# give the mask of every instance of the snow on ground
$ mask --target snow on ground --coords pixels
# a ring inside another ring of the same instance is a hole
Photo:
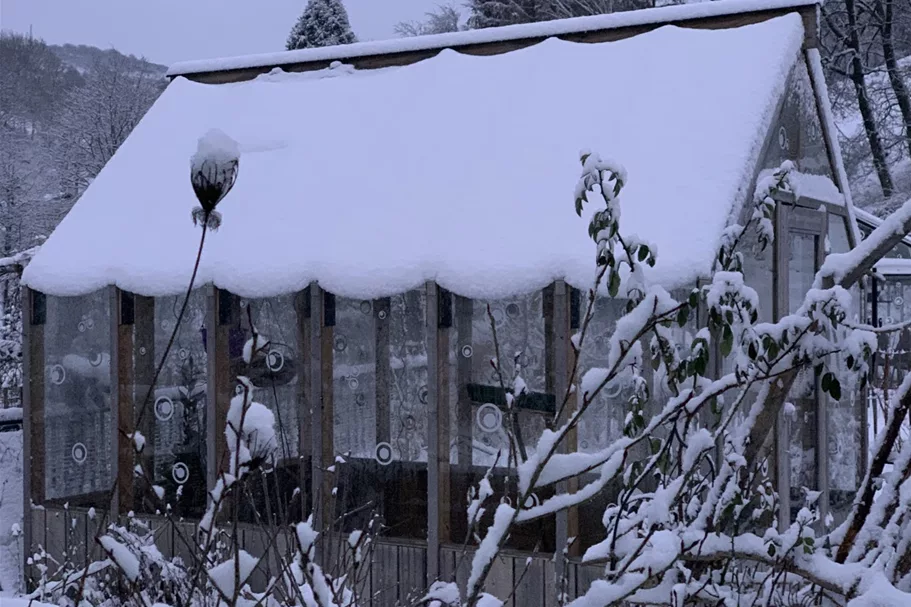
[[[0,432],[0,607],[18,607],[2,595],[21,590],[21,536],[13,531],[17,528],[21,530],[23,498],[22,493],[23,482],[22,431]]]
[[[80,295],[110,284],[144,295],[178,294],[185,290],[200,237],[189,216],[195,203],[187,165],[201,134],[218,127],[239,142],[242,153],[236,186],[219,206],[223,225],[207,239],[198,279],[248,298],[295,292],[314,280],[338,295],[366,299],[404,292],[430,279],[467,298],[494,298],[530,292],[561,278],[582,289],[590,286],[595,248],[587,234],[587,221],[573,214],[573,189],[581,171],[579,152],[585,148],[616,159],[628,169],[629,182],[623,191],[623,231],[657,244],[658,261],[649,278],[673,289],[710,272],[721,235],[738,201],[745,199],[764,137],[803,40],[802,19],[795,13],[757,24],[722,31],[667,27],[617,42],[584,45],[552,38],[531,47],[495,56],[471,56],[450,51],[405,67],[374,71],[326,70],[335,77],[272,75],[237,84],[205,85],[176,78],[27,267],[22,282],[51,295]]]

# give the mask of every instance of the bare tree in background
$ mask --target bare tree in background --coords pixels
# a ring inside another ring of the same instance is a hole
[[[27,36],[6,32],[0,32],[0,116],[0,126],[25,128],[30,132],[39,131],[52,119],[58,96],[64,91],[78,85],[81,79],[76,71],[64,65],[44,42]]]
[[[397,35],[404,37],[439,34],[459,31],[462,18],[460,10],[452,5],[441,5],[432,11],[425,13],[425,21],[408,21],[399,22],[394,28]]]
[[[86,85],[72,90],[65,100],[57,128],[59,145],[55,154],[60,173],[62,190],[68,194],[78,195],[101,170],[114,154],[164,88],[165,80],[154,72],[132,69],[126,56],[112,54],[100,59],[86,75]]]
[[[870,70],[867,63],[869,46],[872,37],[868,20],[861,15],[855,0],[844,0],[843,2],[830,4],[823,7],[822,12],[829,34],[823,37],[825,64],[831,74],[848,79],[852,84],[872,157],[872,162],[878,178],[884,197],[889,197],[895,192],[885,147],[883,143],[866,78]]]

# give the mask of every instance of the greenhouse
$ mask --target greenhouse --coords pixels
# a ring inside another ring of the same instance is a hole
[[[758,179],[790,159],[792,191],[779,194],[773,246],[763,250],[744,242],[746,280],[760,293],[762,317],[771,321],[797,308],[827,253],[850,250],[861,238],[840,158],[817,46],[817,5],[811,1],[745,0],[670,7],[523,26],[176,65],[168,88],[27,267],[25,420],[27,544],[92,556],[90,508],[144,517],[161,532],[163,552],[180,552],[159,505],[134,470],[149,470],[183,525],[199,519],[226,456],[225,419],[240,376],[250,378],[254,397],[275,414],[278,458],[261,497],[275,493],[292,521],[309,515],[345,534],[377,516],[390,557],[384,561],[396,598],[441,576],[460,575],[456,553],[474,540],[466,524],[467,493],[493,467],[492,483],[502,485],[506,390],[490,359],[498,356],[523,375],[529,389],[517,414],[521,447],[531,451],[566,389],[574,351],[570,346],[594,272],[594,247],[571,204],[582,148],[616,158],[630,174],[623,196],[622,228],[654,243],[659,260],[646,277],[674,292],[686,292],[710,276],[722,232],[746,213]],[[867,437],[865,399],[853,393],[833,403],[814,391],[793,396],[798,413],[778,426],[772,467],[787,518],[803,487],[821,491],[827,511],[838,516],[860,484]],[[518,579],[528,555],[534,569],[515,596],[516,605],[539,604],[554,576],[553,554],[568,543],[580,588],[587,573],[577,559],[598,537],[606,496],[511,535],[515,563],[499,563],[504,585]],[[192,296],[180,314],[201,234],[189,216],[195,201],[186,166],[200,136],[215,127],[239,142],[241,157],[235,186],[219,207],[223,224],[206,238]],[[575,444],[579,451],[595,451],[620,436],[627,403],[624,386],[615,386],[582,421]],[[596,310],[597,334],[607,334],[622,313],[623,302],[604,298]],[[597,337],[580,361],[583,372],[605,355],[607,340]],[[146,442],[138,458],[131,438],[139,432]],[[694,333],[706,320],[698,317],[679,331]]]

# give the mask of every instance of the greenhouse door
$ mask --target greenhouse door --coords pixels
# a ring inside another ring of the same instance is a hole
[[[825,450],[819,449],[820,445],[826,445],[825,419],[816,378],[811,368],[800,374],[790,392],[788,402],[794,407],[788,407],[779,424],[778,458],[779,472],[779,486],[790,490],[780,490],[782,525],[787,526],[807,502],[808,492],[822,491],[822,516],[825,516],[825,495],[827,475],[825,467]],[[825,239],[827,231],[827,213],[798,207],[786,207],[782,205],[779,225],[787,227],[786,235],[779,244],[779,317],[797,311],[812,287],[815,275],[825,256]]]

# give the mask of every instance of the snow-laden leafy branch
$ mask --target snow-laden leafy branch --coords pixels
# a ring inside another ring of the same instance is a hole
[[[582,561],[604,565],[604,577],[571,605],[600,606],[623,602],[661,604],[775,604],[795,596],[824,597],[837,603],[863,604],[864,596],[908,600],[911,556],[896,560],[894,554],[911,555],[905,530],[906,503],[897,497],[911,471],[902,459],[878,499],[889,505],[877,513],[875,533],[895,538],[878,575],[836,559],[838,543],[854,525],[852,517],[839,532],[821,532],[819,494],[810,492],[794,523],[781,532],[776,527],[780,504],[769,468],[765,428],[756,428],[759,421],[782,412],[789,389],[796,381],[817,382],[825,397],[837,402],[864,387],[876,341],[874,333],[851,319],[851,285],[896,238],[907,232],[910,203],[854,253],[829,258],[798,310],[774,322],[759,323],[758,295],[743,279],[743,244],[748,231],[755,230],[760,248],[773,244],[776,192],[789,191],[789,162],[758,184],[746,225],[731,225],[723,234],[711,280],[680,301],[648,280],[643,266],[655,264],[656,248],[621,231],[621,194],[628,177],[619,164],[588,153],[582,155],[582,175],[576,190],[575,210],[581,215],[586,205],[596,205],[587,229],[596,246],[596,272],[579,333],[571,338],[576,356],[567,390],[552,428],[544,431],[536,446],[518,466],[519,505],[533,492],[576,478],[575,492],[560,492],[528,510],[501,503],[480,542],[460,604],[479,605],[494,557],[503,549],[513,527],[582,504],[611,490],[611,505],[603,512],[604,538],[586,551]],[[581,453],[562,448],[601,391],[624,375],[634,385],[622,437],[595,453]],[[596,300],[604,294],[626,300],[627,313],[616,323],[603,364],[580,375],[578,355],[586,345]],[[671,329],[686,327],[697,311],[706,321],[686,344]],[[669,398],[658,404],[646,369],[651,368]],[[714,378],[709,372],[711,356],[725,360],[726,373]],[[869,520],[859,498],[852,516]],[[892,418],[898,425],[908,411],[898,408]],[[861,551],[870,558],[868,531]]]

